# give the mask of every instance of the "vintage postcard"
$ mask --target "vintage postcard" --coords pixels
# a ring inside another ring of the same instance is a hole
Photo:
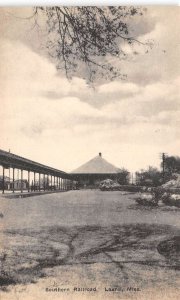
[[[0,297],[4,300],[96,299],[179,300],[180,273],[180,103],[179,99],[180,75],[180,11],[178,6],[45,6],[41,7],[0,7],[0,198]]]

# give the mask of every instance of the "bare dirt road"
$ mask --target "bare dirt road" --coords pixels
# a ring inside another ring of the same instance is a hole
[[[157,246],[162,242],[180,237],[179,222],[180,209],[166,206],[151,208],[138,206],[134,200],[135,195],[118,192],[103,192],[95,190],[83,190],[17,199],[0,199],[2,217],[0,218],[1,230],[1,277],[0,277],[3,299],[42,299],[82,299],[92,298],[97,299],[105,298],[130,299],[143,299],[146,294],[146,299],[154,299],[158,297],[165,299],[176,299],[179,283],[179,271],[180,267],[179,256],[179,251],[165,251]]]

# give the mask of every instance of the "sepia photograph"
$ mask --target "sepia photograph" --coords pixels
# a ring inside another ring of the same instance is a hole
[[[85,6],[71,6],[0,6],[0,299],[5,300],[118,300],[175,300],[180,298],[180,87],[180,8],[175,5],[157,5]]]

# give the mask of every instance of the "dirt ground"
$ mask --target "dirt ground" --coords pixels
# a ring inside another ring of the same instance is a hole
[[[180,236],[179,208],[163,206],[154,208],[139,206],[134,202],[135,194],[119,192],[103,192],[96,190],[82,190],[18,199],[8,199],[0,198],[0,235],[1,249],[0,253],[1,273],[0,278],[2,299],[105,299],[178,299],[178,290],[180,283],[179,271],[180,267],[179,251],[159,252],[158,245],[162,242]]]

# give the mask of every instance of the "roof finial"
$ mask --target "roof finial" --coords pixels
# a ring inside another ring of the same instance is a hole
[[[99,151],[99,156],[102,157],[102,153],[100,152]]]

